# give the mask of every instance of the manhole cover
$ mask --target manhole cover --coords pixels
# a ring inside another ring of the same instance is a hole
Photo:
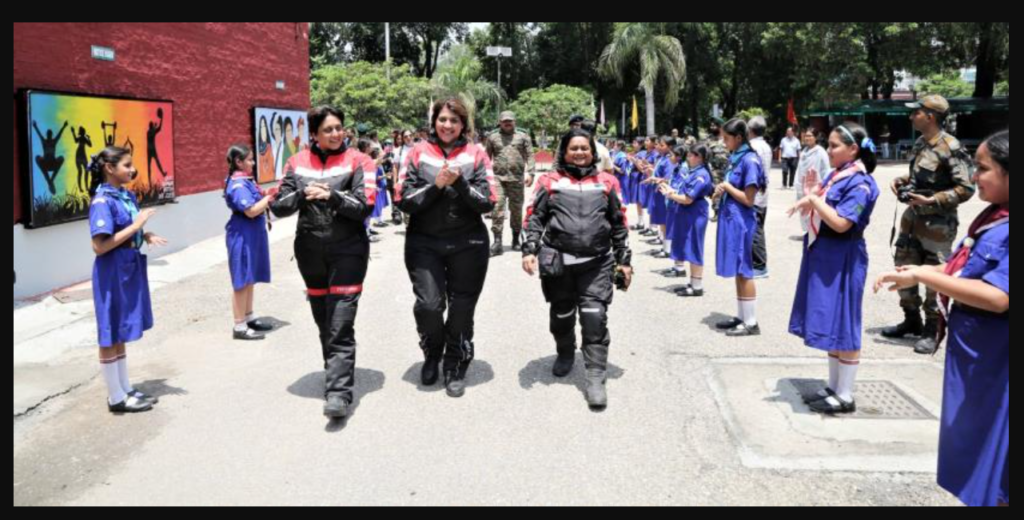
[[[855,395],[857,402],[858,412],[843,417],[853,419],[894,420],[938,420],[935,416],[892,383],[887,381],[865,381],[857,383]],[[813,396],[826,386],[823,381],[808,379],[795,379],[789,381],[800,396]]]

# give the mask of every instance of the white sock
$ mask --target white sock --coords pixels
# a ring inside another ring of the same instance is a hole
[[[835,391],[839,384],[839,372],[840,362],[838,357],[829,356],[829,376],[828,389]]]
[[[112,361],[108,363],[101,363],[103,375],[108,389],[108,401],[110,405],[115,405],[123,402],[127,399],[127,395],[122,387],[119,374],[118,361]]]
[[[116,366],[117,366],[120,384],[124,392],[129,395],[135,391],[130,382],[127,365],[127,361],[126,356],[118,359]]]
[[[746,309],[744,305],[742,300],[738,300],[737,305],[738,303],[738,312],[737,316],[741,322],[746,322]]]
[[[672,240],[665,239],[667,240],[664,240],[663,248],[664,252],[669,253],[671,252],[672,246]]]
[[[844,362],[840,362],[838,373],[838,386],[835,390],[839,398],[848,403],[853,401],[853,393],[859,365],[859,360],[853,364],[848,364]]]
[[[250,313],[245,316],[245,322],[247,323],[251,322],[255,320],[255,315],[254,313]]]
[[[245,332],[250,329],[249,328],[247,322],[243,322],[241,323],[235,324],[234,328],[234,332]]]
[[[691,273],[690,283],[691,287],[695,290],[699,291],[703,290],[703,279],[694,277],[693,277]]]
[[[756,299],[752,300],[740,300],[741,315],[740,317],[748,328],[755,327],[758,323],[756,316]]]

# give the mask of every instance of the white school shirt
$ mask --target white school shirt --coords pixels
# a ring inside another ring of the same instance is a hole
[[[782,158],[789,159],[798,158],[802,147],[800,140],[795,137],[788,137],[783,139],[780,145]]]
[[[756,138],[750,141],[750,146],[760,158],[763,166],[765,177],[769,179],[769,174],[773,160],[773,152],[771,146],[766,142],[764,138]],[[761,191],[759,190],[755,198],[755,202],[754,206],[763,209],[767,209],[769,201],[768,196],[768,190]]]

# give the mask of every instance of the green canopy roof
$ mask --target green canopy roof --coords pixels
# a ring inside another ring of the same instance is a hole
[[[856,117],[870,115],[906,116],[913,110],[906,106],[909,101],[901,100],[867,100],[858,103],[850,104],[841,104],[830,107],[818,107],[809,111],[808,117],[827,117],[831,116],[844,117]],[[975,112],[1009,112],[1009,97],[986,98],[955,98],[949,100],[952,114],[967,114]]]

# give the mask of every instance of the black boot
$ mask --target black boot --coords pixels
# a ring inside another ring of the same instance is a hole
[[[905,315],[905,321],[897,326],[887,328],[882,331],[882,336],[889,339],[903,339],[907,336],[922,336],[924,329],[920,312],[916,310],[904,309]]]
[[[421,372],[421,382],[423,386],[432,386],[436,384],[440,375],[440,367],[441,359],[428,356],[426,359]]]
[[[493,245],[492,245],[490,253],[491,257],[495,257],[502,256],[504,252],[503,246],[500,239],[496,239]]]
[[[568,330],[558,329],[555,338],[557,357],[552,369],[552,374],[557,378],[563,378],[569,375],[574,368],[577,348],[577,339],[574,327]],[[553,323],[553,328],[556,324],[560,327],[572,326],[576,321],[570,322]],[[557,311],[553,311],[552,319],[557,318]]]
[[[343,419],[348,416],[349,410],[349,404],[340,395],[333,395],[328,397],[324,409],[324,416],[333,420],[338,420]]]
[[[933,355],[937,353],[939,345],[937,338],[938,334],[938,323],[934,321],[930,320],[925,324],[920,340],[915,345],[915,353],[923,355]]]
[[[512,250],[519,253],[522,249],[521,245],[520,232],[514,232],[513,237]]]
[[[607,407],[608,401],[606,386],[607,377],[605,371],[596,369],[588,369],[587,374],[586,400],[591,409],[597,411],[603,410]]]
[[[446,372],[445,377],[445,386],[447,395],[452,398],[460,398],[464,396],[466,388],[464,377],[459,375],[457,372]]]
[[[563,378],[569,375],[573,370],[575,363],[575,353],[570,354],[559,354],[553,366],[552,373],[556,378]]]

